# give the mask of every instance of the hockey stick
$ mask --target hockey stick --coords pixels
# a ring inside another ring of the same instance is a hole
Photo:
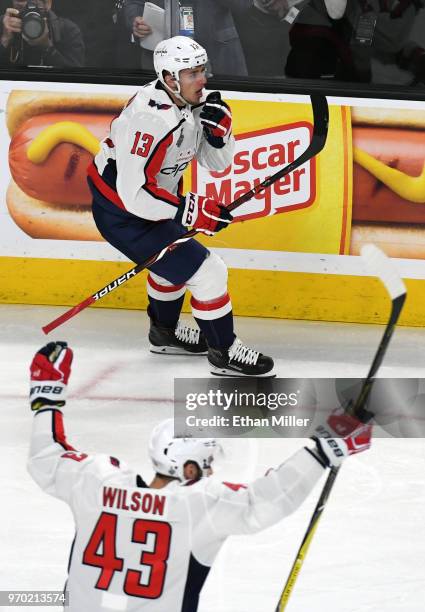
[[[326,97],[319,94],[311,94],[311,100],[314,124],[312,139],[306,150],[295,160],[238,198],[227,207],[229,211],[233,211],[237,208],[274,183],[314,157],[322,150],[326,142],[328,129],[329,113]],[[193,228],[167,246],[110,283],[61,315],[53,321],[41,328],[47,334],[76,315],[83,310],[102,298],[146,268],[152,265],[159,260],[167,253],[183,243],[189,240],[199,232]]]
[[[392,300],[391,313],[368,374],[355,401],[350,403],[346,410],[350,414],[354,415],[361,421],[366,423],[372,419],[374,415],[366,410],[365,406],[373,385],[376,374],[383,360],[406,298],[406,288],[403,282],[394,269],[390,260],[375,246],[370,244],[363,247],[361,253],[363,259],[370,272],[381,280]],[[298,576],[328,499],[338,474],[340,468],[332,468],[327,478],[298,552],[276,608],[275,612],[282,612],[286,610],[288,601]]]

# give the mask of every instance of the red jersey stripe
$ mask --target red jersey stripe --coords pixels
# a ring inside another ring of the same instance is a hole
[[[53,436],[54,440],[59,444],[66,450],[72,450],[70,451],[76,450],[67,442],[64,429],[63,420],[63,416],[61,412],[55,409],[53,412],[53,424],[52,422]]]
[[[180,198],[174,195],[165,189],[158,186],[157,179],[157,175],[160,173],[162,165],[166,155],[168,147],[173,143],[173,134],[180,126],[182,122],[181,122],[168,134],[158,143],[144,169],[146,182],[143,188],[153,197],[164,201],[177,207],[180,205]]]
[[[126,210],[125,206],[118,194],[118,193],[107,184],[100,175],[94,162],[92,162],[88,168],[87,173],[93,182],[95,186],[103,196],[111,202],[116,205],[121,209]]]

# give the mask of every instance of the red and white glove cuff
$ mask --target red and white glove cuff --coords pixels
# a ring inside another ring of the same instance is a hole
[[[349,454],[346,442],[342,439],[336,438],[318,438],[314,437],[313,439],[316,444],[314,448],[306,447],[306,450],[312,454],[324,467],[339,467],[343,461]]]
[[[41,406],[46,405],[58,404],[63,406],[65,404],[67,392],[67,385],[60,381],[42,381],[31,381],[30,388],[30,399],[32,410],[38,410]]]

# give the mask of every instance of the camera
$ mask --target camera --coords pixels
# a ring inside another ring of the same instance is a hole
[[[22,33],[27,39],[34,40],[40,37],[43,33],[45,29],[45,17],[47,19],[48,11],[44,9],[40,9],[34,0],[28,0],[25,7],[20,12],[19,17],[22,21]]]

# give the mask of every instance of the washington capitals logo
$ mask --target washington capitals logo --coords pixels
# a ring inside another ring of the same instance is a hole
[[[160,103],[152,99],[150,99],[148,104],[149,104],[150,107],[156,107],[160,110],[167,110],[171,108],[172,108],[172,106],[168,104],[166,104]]]

